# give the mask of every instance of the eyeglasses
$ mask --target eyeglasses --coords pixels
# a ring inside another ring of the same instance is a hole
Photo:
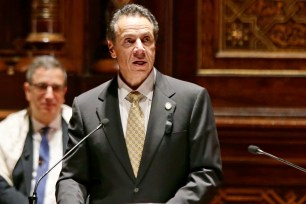
[[[50,87],[48,86],[52,87],[53,92],[61,92],[64,88],[65,86],[64,85],[54,84],[38,83],[31,83],[29,84],[37,89],[35,90],[38,90],[40,92],[46,92],[48,87]]]

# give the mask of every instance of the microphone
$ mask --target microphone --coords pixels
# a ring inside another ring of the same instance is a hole
[[[303,168],[292,163],[281,158],[275,156],[266,152],[265,152],[258,147],[253,145],[249,145],[248,150],[250,153],[255,154],[262,154],[270,157],[279,161],[288,165],[306,173],[306,169]]]
[[[37,188],[41,180],[51,171],[71,153],[85,140],[91,135],[95,132],[102,127],[106,126],[109,122],[109,119],[105,118],[101,121],[100,121],[99,125],[93,130],[88,134],[81,140],[72,148],[66,153],[64,155],[60,160],[47,171],[42,175],[36,183],[34,188],[32,196],[28,196],[29,204],[37,204],[37,192],[36,194]],[[104,128],[103,129],[104,131]]]
[[[172,133],[173,125],[173,115],[171,112],[167,117],[167,119],[165,127],[165,133],[168,135],[170,135],[171,131]]]

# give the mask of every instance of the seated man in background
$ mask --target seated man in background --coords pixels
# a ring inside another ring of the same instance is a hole
[[[67,124],[71,116],[71,107],[64,105],[67,88],[67,75],[65,70],[58,60],[51,56],[38,56],[29,66],[26,75],[26,81],[24,84],[24,90],[26,98],[29,104],[28,108],[9,115],[4,120],[0,122],[0,204],[21,204],[28,203],[28,196],[32,195],[36,182],[45,172],[62,158],[68,139]],[[37,188],[37,198],[39,204],[55,204],[55,185],[61,168],[61,164],[56,166],[47,176],[42,179]]]

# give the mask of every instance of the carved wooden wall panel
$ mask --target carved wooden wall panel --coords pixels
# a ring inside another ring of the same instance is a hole
[[[199,19],[198,33],[201,33],[199,41],[198,72],[201,75],[226,75],[226,74],[242,76],[246,75],[257,76],[305,76],[306,74],[306,15],[306,3],[302,0],[282,1],[284,0],[261,0],[257,1],[251,0],[217,0],[218,3],[208,0],[199,1]],[[206,12],[211,9],[214,13]]]
[[[240,53],[236,52],[234,56],[246,55],[248,57],[274,57],[278,58],[285,57],[291,57],[295,58],[300,57],[305,57],[306,53],[306,2],[299,0],[289,1],[277,0],[273,1],[267,0],[246,0],[242,1],[238,0],[223,0],[220,2],[221,6],[221,30],[220,34],[221,52],[223,52],[224,56],[228,55],[231,56],[231,52],[240,51]]]
[[[215,197],[211,204],[268,204],[306,204],[306,191],[302,191],[298,189],[293,189],[296,191],[284,191],[283,189],[259,188],[230,188],[228,189],[223,189],[219,191],[219,195]],[[294,192],[300,192],[298,194]]]
[[[189,20],[178,27],[180,31],[186,30],[196,33],[197,40],[194,44],[197,48],[197,52],[190,59],[195,59],[195,68],[188,71],[182,67],[187,67],[188,63],[178,64],[179,70],[178,76],[183,79],[192,80],[202,86],[207,88],[211,96],[215,112],[222,153],[224,170],[224,183],[213,203],[251,203],[280,203],[305,203],[306,180],[303,172],[295,169],[272,159],[257,155],[250,154],[247,149],[250,144],[257,145],[268,152],[285,159],[305,168],[306,164],[305,156],[306,140],[306,93],[304,89],[306,85],[306,35],[305,31],[306,25],[305,1],[291,0],[287,1],[273,0],[198,0],[196,5],[188,5],[187,0],[180,11],[187,11],[186,7],[197,10],[197,27],[190,25],[193,17],[191,12],[183,16]],[[192,46],[185,45],[184,49],[180,49],[173,55],[178,55],[177,59],[184,56],[178,53],[192,50]],[[184,34],[191,38],[193,34]]]
[[[211,90],[215,106],[239,106],[288,107],[293,106],[306,107],[306,100],[304,91],[300,88],[306,86],[306,48],[304,45],[306,41],[306,35],[305,31],[306,25],[305,1],[293,0],[292,1],[266,0],[255,1],[223,0],[214,1],[210,0],[198,0],[197,8],[198,14],[197,18],[198,22],[196,29],[197,33],[197,46],[196,69],[197,75],[195,79],[199,84]],[[243,89],[240,84],[244,84]]]
[[[306,0],[179,0],[157,0],[153,1],[135,0],[135,2],[148,6],[156,16],[160,26],[156,60],[156,67],[161,71],[178,78],[196,83],[208,89],[213,103],[222,152],[224,171],[224,183],[218,194],[212,202],[236,204],[240,203],[305,204],[306,179],[303,173],[269,158],[250,154],[247,150],[248,145],[254,144],[269,152],[306,168],[306,91],[305,8]],[[100,45],[104,37],[105,17],[104,12],[111,1],[89,0],[66,0],[57,2],[60,9],[60,20],[62,24],[62,31],[65,41],[61,56],[73,62],[72,71],[69,75],[67,102],[69,106],[75,96],[111,78],[113,74],[106,71],[94,70],[94,64],[107,53]],[[27,106],[22,89],[24,77],[20,74],[8,75],[7,66],[16,63],[20,54],[21,41],[14,39],[25,38],[30,31],[30,0],[12,0],[0,2],[0,37],[5,40],[0,42],[0,87],[0,95],[4,96],[0,101],[0,120],[10,112]],[[14,9],[16,16],[12,19],[12,13],[2,11],[7,8]]]
[[[218,132],[221,146],[224,175],[224,183],[213,203],[236,203],[247,203],[251,204],[260,203],[305,203],[306,180],[305,173],[264,155],[255,155],[248,152],[248,146],[252,144],[259,146],[262,150],[291,162],[302,167],[306,167],[305,153],[306,141],[305,136],[306,118],[306,113],[305,109],[255,109],[239,108],[227,110],[229,108],[222,108],[216,110],[216,115],[218,127]],[[289,201],[289,195],[294,195],[297,199]],[[272,200],[271,196],[278,199]]]

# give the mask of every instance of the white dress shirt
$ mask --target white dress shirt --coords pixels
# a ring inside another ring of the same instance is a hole
[[[119,105],[121,120],[122,125],[124,134],[124,136],[126,135],[126,131],[128,118],[128,114],[131,106],[131,104],[126,98],[128,94],[132,91],[136,91],[140,92],[144,96],[139,103],[140,106],[144,115],[145,123],[145,133],[146,131],[149,118],[152,100],[153,94],[153,88],[155,83],[156,77],[156,71],[154,67],[153,69],[147,78],[141,85],[137,90],[133,90],[126,84],[124,82],[120,77],[119,75],[117,76],[118,80],[118,93]]]
[[[62,118],[60,114],[57,118],[48,125],[50,128],[47,135],[49,146],[49,153],[50,157],[49,164],[49,169],[57,163],[63,156],[63,149],[62,126],[61,128],[62,122]],[[34,189],[35,184],[36,172],[38,164],[40,143],[42,138],[40,132],[41,128],[46,127],[33,118],[32,117],[33,131],[33,166],[31,192],[31,196]],[[46,188],[44,198],[44,204],[56,204],[55,195],[55,186],[59,176],[61,169],[62,165],[60,162],[47,176]]]

